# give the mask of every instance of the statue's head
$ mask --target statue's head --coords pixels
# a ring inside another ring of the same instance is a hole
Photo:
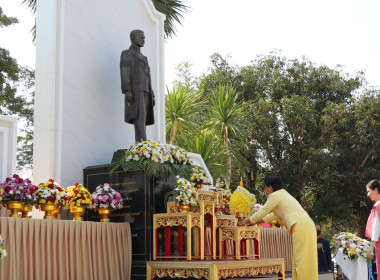
[[[145,36],[143,31],[141,30],[132,30],[130,34],[130,39],[133,45],[134,44],[135,44],[140,47],[143,47],[145,43]]]

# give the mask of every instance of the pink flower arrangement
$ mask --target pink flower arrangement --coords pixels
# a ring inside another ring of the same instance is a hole
[[[93,203],[92,208],[106,208],[119,209],[123,207],[123,200],[120,193],[115,191],[108,183],[104,183],[103,185],[98,185],[95,190],[92,194],[92,201]]]
[[[2,198],[3,202],[10,201],[24,202],[26,204],[34,204],[36,200],[36,193],[37,187],[31,183],[30,179],[22,179],[19,175],[15,174],[11,177],[7,177],[3,184],[2,183],[3,191]]]

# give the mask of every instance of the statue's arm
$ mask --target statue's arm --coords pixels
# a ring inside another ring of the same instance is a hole
[[[125,93],[129,91],[132,91],[132,60],[130,56],[127,52],[122,52],[120,62],[120,67],[121,83],[121,87],[122,93]]]

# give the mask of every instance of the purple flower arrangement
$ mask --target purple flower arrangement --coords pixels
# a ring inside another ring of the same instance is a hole
[[[15,174],[11,177],[7,177],[3,184],[2,183],[3,191],[2,198],[3,202],[12,201],[23,202],[26,204],[34,204],[36,200],[36,193],[37,187],[31,183],[30,179],[22,179],[19,175]]]
[[[93,203],[92,208],[104,208],[119,209],[123,207],[123,200],[120,193],[115,191],[108,183],[104,183],[103,185],[98,185],[92,195],[92,201]]]

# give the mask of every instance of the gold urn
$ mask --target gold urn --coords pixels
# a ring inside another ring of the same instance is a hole
[[[85,210],[86,207],[81,205],[79,206],[70,206],[70,212],[71,212],[73,216],[73,220],[76,221],[82,221],[82,217],[84,216]]]
[[[101,217],[100,221],[103,222],[110,222],[109,215],[110,215],[112,210],[109,208],[98,208],[98,213]]]

